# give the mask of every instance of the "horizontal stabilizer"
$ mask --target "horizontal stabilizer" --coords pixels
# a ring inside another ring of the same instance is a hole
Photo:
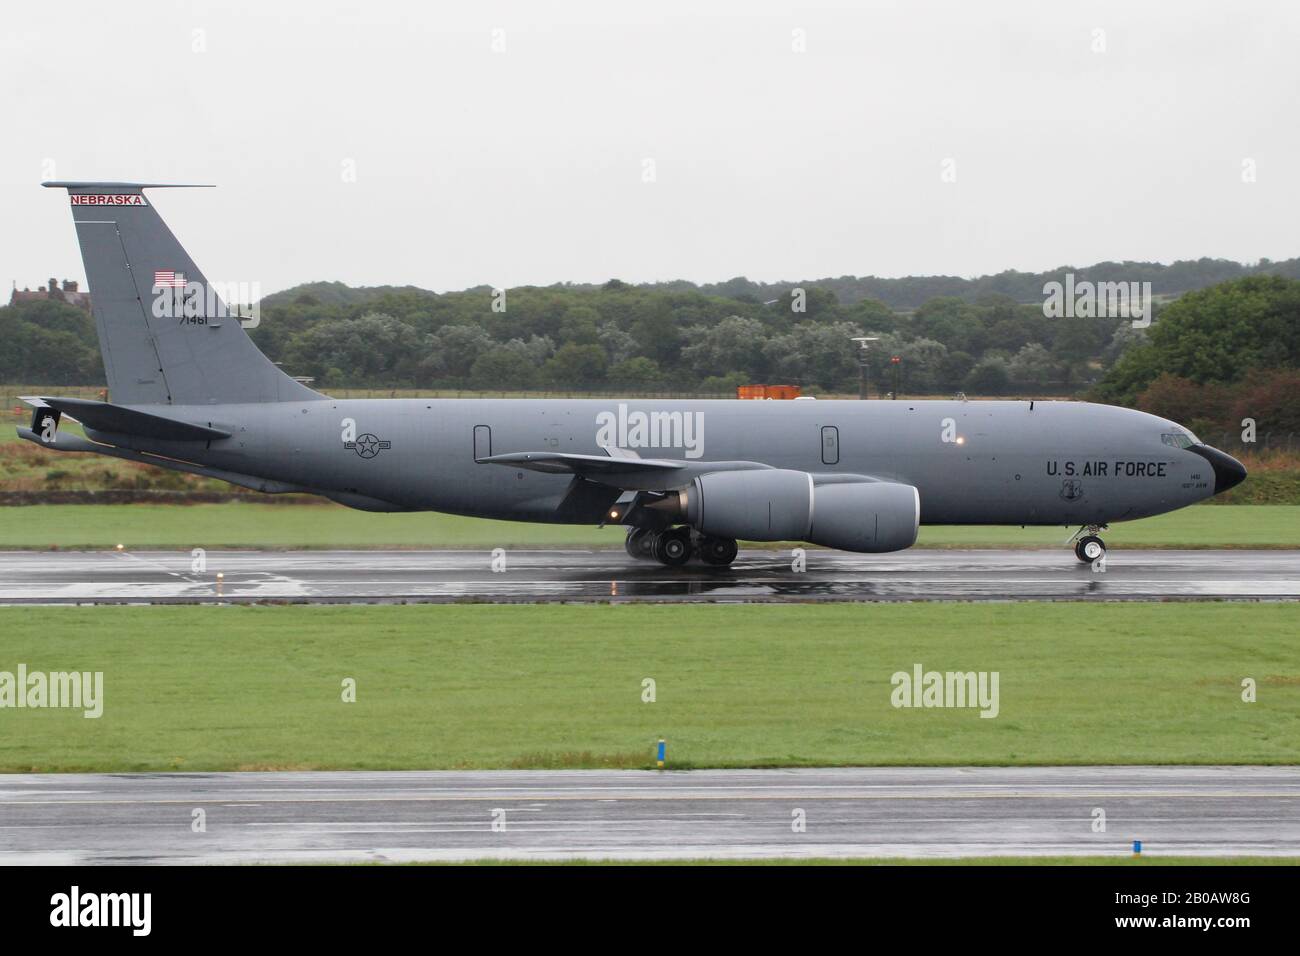
[[[92,430],[161,440],[202,442],[232,437],[230,432],[211,427],[180,421],[122,406],[92,400],[43,396],[22,398],[34,407],[49,407],[76,420]]]
[[[295,493],[317,493],[312,489],[279,481],[212,468],[185,461],[94,442],[73,434],[63,434],[50,441],[31,429],[20,427],[16,430],[19,437],[51,451],[62,452],[85,452],[153,465],[171,470],[213,478],[268,494]]]

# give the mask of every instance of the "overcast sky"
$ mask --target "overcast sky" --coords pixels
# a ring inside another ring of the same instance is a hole
[[[1300,5],[1293,2],[931,3],[625,2],[113,2],[9,3],[0,26],[0,86],[5,148],[0,151],[0,278],[35,287],[50,275],[84,278],[65,194],[37,186],[43,178],[217,183],[218,190],[154,192],[153,201],[211,280],[259,282],[266,293],[312,279],[439,289],[562,282],[811,278],[836,275],[979,274],[1126,259],[1167,261],[1208,256],[1247,261],[1300,255]]]

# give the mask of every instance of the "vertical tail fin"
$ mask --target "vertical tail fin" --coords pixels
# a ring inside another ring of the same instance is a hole
[[[324,397],[286,375],[255,346],[238,319],[213,292],[210,285],[143,193],[163,184],[83,182],[47,182],[44,186],[68,189],[112,401],[124,405],[157,404],[189,405],[313,400]]]

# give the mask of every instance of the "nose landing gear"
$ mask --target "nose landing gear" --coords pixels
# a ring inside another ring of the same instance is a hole
[[[1083,563],[1091,564],[1106,555],[1106,546],[1104,542],[1098,535],[1107,526],[1089,525],[1080,529],[1076,536],[1080,535],[1074,545],[1074,552],[1078,560]]]

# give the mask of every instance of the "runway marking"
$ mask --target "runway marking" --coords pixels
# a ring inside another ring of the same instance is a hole
[[[108,553],[117,559],[126,558],[130,558],[147,566],[150,566],[167,574],[185,581],[191,584],[200,584],[202,582],[178,572],[172,570],[166,566],[154,561],[149,561],[137,554],[127,551],[112,551]]]

